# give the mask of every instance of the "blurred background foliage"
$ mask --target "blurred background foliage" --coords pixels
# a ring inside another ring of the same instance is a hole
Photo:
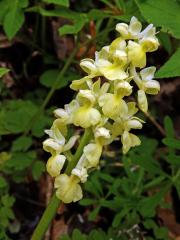
[[[80,59],[87,57],[93,58],[95,51],[108,44],[115,38],[115,24],[119,22],[129,22],[131,17],[135,16],[145,24],[152,23],[158,28],[158,35],[161,45],[157,52],[148,55],[148,65],[158,66],[156,77],[161,83],[161,91],[159,95],[150,99],[150,111],[146,116],[142,115],[147,124],[141,132],[142,145],[131,150],[127,155],[123,156],[119,144],[114,144],[106,149],[101,160],[101,168],[91,174],[90,178],[85,185],[85,197],[79,203],[61,206],[44,239],[74,240],[143,239],[179,239],[180,235],[180,139],[180,117],[179,113],[180,109],[179,93],[180,87],[180,50],[179,46],[180,32],[180,2],[176,0],[85,0],[0,0],[0,95],[0,240],[13,239],[23,240],[29,239],[53,192],[53,186],[52,179],[45,173],[45,165],[48,157],[42,150],[42,142],[44,138],[44,130],[52,125],[53,117],[52,111],[57,107],[61,107],[72,99],[74,93],[68,87],[72,80],[77,79],[83,76],[78,64]]]

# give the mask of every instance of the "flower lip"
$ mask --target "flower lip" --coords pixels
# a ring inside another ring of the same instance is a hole
[[[95,96],[94,95],[91,90],[80,90],[77,96],[78,102],[79,100],[80,105],[86,105],[93,106],[96,100]]]

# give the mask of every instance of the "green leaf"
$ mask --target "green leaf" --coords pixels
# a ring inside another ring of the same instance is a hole
[[[138,165],[142,167],[147,171],[153,174],[158,173],[162,173],[162,170],[160,165],[153,157],[153,156],[146,155],[148,156],[146,157],[145,151],[144,154],[140,155],[134,155],[132,159],[133,163]],[[146,161],[144,160],[145,158],[146,160]]]
[[[112,183],[114,180],[114,178],[108,174],[105,173],[101,173],[99,177],[105,181],[109,183]]]
[[[7,2],[8,1],[0,1],[0,24],[3,24],[3,20],[5,16],[6,12],[7,13],[9,6]]]
[[[55,4],[67,7],[69,7],[69,0],[42,0],[45,2],[51,4]]]
[[[118,10],[123,10],[125,13],[126,7],[125,0],[115,0],[116,6],[120,9]]]
[[[89,221],[94,221],[96,218],[99,212],[101,207],[99,206],[98,206],[92,210],[89,215],[88,218]]]
[[[172,138],[166,138],[162,140],[164,144],[168,146],[176,149],[180,149],[180,140],[179,140]]]
[[[98,189],[94,187],[93,183],[91,181],[87,181],[85,184],[85,190],[92,194],[98,198],[100,198],[100,195]]]
[[[163,198],[163,197],[165,194],[167,190],[166,188],[164,189],[163,189],[157,193],[152,196],[148,197],[146,197],[140,201],[139,206],[139,210],[142,216],[145,217],[153,217],[155,214],[155,208],[159,205]]]
[[[126,208],[124,209],[115,215],[115,216],[113,220],[112,225],[114,227],[118,227],[119,224],[121,220],[129,211],[129,210],[130,209]]]
[[[75,12],[67,8],[63,7],[54,9],[55,10],[46,10],[40,7],[33,7],[28,10],[28,11],[33,12],[39,12],[41,15],[46,16],[50,16],[66,18],[72,21],[72,22],[71,26],[70,24],[65,25],[58,29],[60,35],[69,34],[77,34],[84,26],[88,21],[88,18],[86,14],[85,13],[81,13]]]
[[[32,138],[27,136],[21,136],[18,138],[13,142],[12,151],[26,151],[32,144]]]
[[[44,134],[44,129],[48,127],[47,126],[49,127],[52,123],[52,119],[46,114],[42,114],[44,113],[40,114],[39,115],[37,119],[34,123],[31,130],[33,136],[38,137],[42,137]]]
[[[177,38],[180,38],[180,27],[179,29],[180,23],[180,13],[179,15],[180,9],[180,4],[175,0],[145,0],[147,1],[139,0],[135,0],[136,3],[139,8],[141,13],[148,22],[153,24],[158,27],[162,27],[162,31],[168,32]]]
[[[0,189],[7,187],[8,183],[7,185],[7,182],[4,177],[0,176]]]
[[[15,1],[11,1],[9,8],[6,15],[5,16],[3,24],[4,30],[8,38],[11,40],[15,35],[21,27],[23,25],[24,21],[24,13],[22,7],[23,6],[24,8],[24,3],[22,6],[19,0],[13,0]]]
[[[12,209],[4,206],[0,208],[0,212],[1,220],[4,220],[0,222],[2,223],[0,224],[3,224],[6,228],[9,223],[8,219],[9,220],[10,219],[14,219],[15,217],[13,211],[11,210]]]
[[[91,199],[86,198],[82,199],[80,202],[79,201],[80,205],[84,206],[88,206],[93,204],[97,202],[95,199]]]
[[[2,67],[0,67],[0,78],[4,75],[9,72],[9,69]]]
[[[11,159],[9,159],[9,160],[5,162],[4,167],[10,169],[20,171],[24,170],[31,166],[31,165],[36,159],[36,152],[32,151],[30,151],[25,153],[21,152],[17,152],[13,153]]]
[[[71,240],[71,238],[67,235],[63,235],[58,239],[61,240]]]
[[[6,195],[2,196],[1,201],[2,202],[4,206],[8,207],[12,207],[15,201],[15,198],[13,196],[9,196],[7,193]]]
[[[16,100],[11,100],[4,103],[3,104],[0,109],[0,133],[1,135],[10,134],[15,134],[23,132],[27,129],[28,125],[32,119],[32,118],[37,111],[37,109],[38,109],[36,105],[30,101]]]
[[[46,71],[40,76],[40,83],[45,86],[48,87],[52,87],[57,79],[58,78],[59,70],[57,69],[50,69]],[[56,89],[60,89],[68,85],[68,83],[75,79],[78,79],[80,76],[76,73],[72,72],[74,71],[69,70],[61,79],[59,79],[56,85],[57,86]]]
[[[34,179],[34,180],[38,180],[41,176],[42,174],[45,170],[45,166],[44,162],[40,161],[35,161],[35,162],[32,167],[32,175]]]
[[[75,19],[74,18],[73,25],[65,25],[59,28],[58,30],[61,36],[65,35],[66,34],[77,34],[84,26],[87,21],[87,16],[84,14],[79,14],[79,17]]]
[[[180,156],[177,155],[173,153],[170,153],[169,155],[168,153],[167,160],[171,165],[180,166]]]
[[[103,196],[103,194],[102,183],[101,185],[99,179],[97,175],[94,175],[91,179],[92,185],[95,186],[93,187],[97,189],[97,192],[99,192],[99,194]]]
[[[40,83],[45,86],[48,87],[52,87],[57,78],[59,71],[56,69],[52,69],[45,71],[40,77]]]
[[[174,130],[173,123],[170,117],[168,116],[167,115],[164,119],[164,125],[167,137],[174,137],[175,133],[174,135]]]
[[[168,234],[168,229],[164,227],[157,227],[154,231],[154,233],[156,237],[156,239],[160,239],[167,240],[169,239]]]
[[[155,76],[158,78],[164,78],[175,77],[180,76],[180,60],[179,62],[180,56],[180,48],[177,49],[177,50],[170,58],[160,69],[161,70],[158,70]]]
[[[152,188],[157,186],[158,185],[162,184],[160,183],[166,178],[164,176],[161,176],[157,177],[151,181],[146,184],[145,184],[143,188],[146,189]]]
[[[111,0],[99,0],[108,6],[111,7],[113,7],[113,3],[112,5]]]
[[[109,18],[110,17],[112,13],[108,11],[103,10],[101,9],[102,10],[97,9],[93,9],[88,12],[88,16],[89,20],[100,20],[105,18]]]
[[[86,235],[82,234],[78,229],[74,229],[72,235],[72,240],[86,240]]]
[[[177,191],[179,197],[180,199],[180,181],[179,180],[175,182],[174,185]]]
[[[91,231],[88,237],[88,240],[107,240],[112,239],[106,235],[105,232],[104,233],[101,229],[97,230],[95,230],[95,229]]]
[[[28,6],[29,2],[29,0],[19,0],[19,6],[22,8],[26,8]]]
[[[162,44],[167,52],[171,55],[172,51],[172,45],[170,35],[166,33],[162,32],[161,31],[158,35],[159,41],[160,39],[160,44]]]

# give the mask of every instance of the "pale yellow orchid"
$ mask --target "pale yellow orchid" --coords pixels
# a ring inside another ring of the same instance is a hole
[[[108,92],[110,85],[110,83],[106,82],[102,84],[102,85],[101,87],[101,82],[99,78],[97,81],[95,81],[91,87],[91,90],[97,100],[100,96],[101,96]]]
[[[159,46],[159,42],[157,37],[155,36],[156,34],[156,30],[154,26],[152,25],[154,24],[151,24],[147,26],[139,35],[140,39],[139,42],[142,46],[145,51],[148,52],[152,52],[157,50]]]
[[[80,165],[78,165],[72,170],[71,174],[76,176],[80,179],[81,183],[85,183],[87,180],[88,175],[87,170],[87,169],[84,165],[84,167],[79,164]]]
[[[132,87],[128,82],[124,81],[120,81],[115,86],[114,94],[110,93],[107,93],[105,94],[99,98],[99,106],[103,107],[102,108],[103,114],[107,117],[111,118],[112,119],[116,119],[117,117],[125,115],[128,111],[128,108],[126,102],[122,99],[124,96],[128,96],[130,95],[132,91]]]
[[[52,177],[57,177],[60,173],[63,167],[66,160],[66,157],[64,155],[60,154],[61,155],[55,155],[49,158],[46,165],[47,171]]]
[[[117,50],[126,51],[126,45],[127,47],[126,41],[121,37],[119,37],[114,40],[113,41],[110,45],[108,49],[108,55],[109,53],[112,54]]]
[[[58,120],[55,120],[51,129],[45,131],[50,137],[43,142],[43,149],[46,151],[51,153],[52,157],[49,158],[47,162],[47,170],[49,174],[53,177],[55,177],[59,175],[64,165],[66,159],[64,155],[60,154],[67,151],[71,149],[74,145],[76,141],[79,137],[79,135],[72,136],[68,141],[67,144],[65,138],[67,134],[67,128],[60,119],[56,119]]]
[[[68,124],[72,124],[73,122],[73,118],[74,114],[77,110],[79,108],[79,104],[77,100],[72,100],[70,103],[65,105],[64,108],[65,109],[59,108],[54,111],[55,116],[59,119],[58,120],[60,123],[65,125],[66,126]]]
[[[91,143],[84,147],[84,148],[83,152],[87,160],[88,164],[88,168],[94,167],[98,167],[97,166],[99,162],[100,157],[102,153],[103,146],[110,143],[111,139],[110,131],[104,127],[99,127],[101,128],[96,128],[94,131],[95,143]]]
[[[120,23],[116,25],[116,30],[121,34],[109,45],[104,47],[99,51],[95,53],[95,59],[83,59],[80,63],[81,68],[86,72],[86,76],[78,80],[74,80],[69,87],[78,93],[74,100],[54,112],[57,119],[54,122],[50,130],[45,131],[50,137],[43,142],[43,149],[52,154],[47,163],[47,170],[52,177],[55,177],[56,196],[65,203],[75,202],[82,198],[82,190],[80,184],[86,182],[90,169],[98,167],[104,146],[108,145],[116,139],[121,138],[123,154],[126,154],[131,147],[138,146],[141,142],[137,136],[130,132],[134,129],[141,129],[143,121],[134,115],[138,112],[135,102],[128,102],[133,91],[131,84],[132,78],[139,89],[137,92],[138,106],[142,111],[146,112],[148,108],[148,104],[146,94],[157,94],[160,89],[159,83],[153,79],[155,70],[154,67],[145,68],[146,62],[146,53],[155,51],[159,45],[158,39],[156,37],[156,31],[152,24],[148,25],[142,32],[142,24],[134,17],[132,17],[129,25],[124,23]],[[89,139],[85,142],[87,135],[85,134],[82,141],[84,145],[80,143],[78,151],[81,155],[79,159],[74,158],[68,151],[74,146],[75,142],[79,136],[74,135],[67,141],[68,131],[68,126],[71,124],[77,126],[80,133],[83,130],[78,128],[87,128],[87,132],[91,132]],[[71,172],[71,176],[62,173],[66,160],[65,156],[70,157],[72,164],[68,165],[68,172],[70,166]],[[140,72],[136,73],[136,67],[143,68]],[[72,170],[71,166],[75,166]]]
[[[55,178],[55,185],[54,183],[55,188],[57,188],[56,192],[56,196],[65,203],[75,202],[80,200],[81,199],[83,195],[82,194],[82,190],[80,185],[79,184],[80,180],[77,176],[73,175],[69,176],[65,174],[62,174]]]
[[[76,166],[72,171],[71,173],[75,175],[80,178],[81,182],[84,183],[87,179],[88,173],[87,175],[87,170],[91,168],[94,168],[98,166],[100,157],[102,153],[102,147],[100,144],[96,143],[90,143],[84,147],[83,152],[83,153]]]
[[[131,133],[128,132],[130,131],[124,131],[121,137],[122,147],[123,153],[126,154],[132,146],[133,147],[140,145],[141,143],[140,138],[135,135]]]
[[[151,23],[144,31],[139,34],[139,36],[141,39],[137,42],[132,41],[128,41],[128,47],[127,45],[128,55],[128,59],[134,67],[138,67],[142,68],[145,67],[146,63],[146,53],[156,51],[159,45],[159,42],[155,35],[156,34],[155,29]]]
[[[46,167],[49,174],[53,177],[55,177],[59,175],[64,165],[66,159],[64,155],[63,155],[60,153],[66,152],[71,149],[74,145],[76,141],[79,137],[78,135],[74,135],[76,136],[72,136],[66,144],[64,143],[61,144],[59,143],[55,140],[51,138],[46,139],[43,143],[43,149],[48,152],[50,152],[52,156],[48,159]]]
[[[87,175],[87,170],[90,168],[94,168],[98,166],[101,155],[102,154],[103,146],[108,144],[112,141],[109,130],[103,127],[99,127],[101,128],[96,128],[94,131],[94,135],[95,139],[93,143],[90,143],[84,147],[83,152],[83,153],[76,166],[72,171],[71,173],[79,177],[80,178],[82,183],[84,183],[87,179],[88,173]]]
[[[89,59],[85,59],[81,60],[80,65],[83,70],[87,73],[89,78],[93,78],[97,76],[100,76],[101,74],[98,69],[96,65],[94,60],[87,58]]]
[[[127,114],[121,117],[118,117],[114,123],[112,124],[111,129],[112,134],[114,138],[123,134],[124,131],[130,131],[132,129],[140,129],[142,128],[142,124],[144,121],[134,116],[138,110],[135,105],[136,105],[135,102],[129,102],[128,104],[127,102],[128,110]]]
[[[73,80],[70,86],[70,88],[74,90],[75,91],[90,89],[91,89],[93,82],[92,83],[92,78],[88,77],[90,76],[85,76],[87,77],[84,77],[79,80]]]
[[[142,70],[141,70],[139,74],[136,71],[134,67],[131,67],[131,72],[133,76],[133,78],[139,89],[138,94],[138,103],[139,107],[143,112],[147,112],[148,110],[148,104],[146,94],[156,95],[160,90],[160,85],[158,81],[154,80],[153,79],[156,68],[155,67],[151,67],[145,68]]]
[[[99,122],[101,118],[101,114],[100,113],[97,109],[93,107],[96,102],[96,99],[92,91],[90,90],[80,90],[77,96],[78,101],[80,105],[80,106],[74,114],[74,118],[73,121],[74,125],[84,127],[82,128],[87,128],[91,126],[95,125]]]
[[[139,37],[140,32],[142,28],[142,24],[139,22],[137,18],[133,16],[130,21],[130,24],[129,25],[125,23],[118,23],[116,26],[116,32],[117,30],[120,34],[122,38],[127,39],[138,39]]]
[[[127,54],[125,50],[121,50],[117,49],[111,52],[109,47],[106,47],[106,52],[103,48],[100,52],[96,52],[96,54],[95,63],[101,74],[109,80],[122,80],[128,77],[128,74],[124,68],[124,67],[127,62]]]

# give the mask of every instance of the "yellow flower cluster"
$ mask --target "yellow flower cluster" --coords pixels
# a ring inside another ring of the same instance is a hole
[[[45,131],[50,137],[43,142],[44,150],[52,154],[47,163],[47,170],[50,175],[55,178],[55,185],[57,197],[66,203],[74,202],[82,199],[82,190],[80,184],[86,182],[89,169],[97,167],[103,150],[103,146],[108,145],[116,139],[121,139],[123,154],[127,153],[130,148],[140,144],[140,139],[135,135],[131,133],[131,129],[141,129],[143,121],[135,116],[138,110],[135,102],[129,101],[129,97],[133,92],[133,81],[137,86],[137,104],[140,110],[147,112],[148,108],[148,104],[146,94],[157,94],[160,89],[159,83],[153,79],[155,71],[155,67],[144,68],[146,64],[146,53],[157,50],[159,43],[155,35],[155,28],[151,23],[142,32],[142,24],[133,16],[129,25],[121,22],[115,26],[119,36],[108,46],[103,47],[100,51],[95,53],[95,60],[89,59],[83,59],[80,63],[81,68],[88,74],[81,79],[73,81],[70,87],[77,92],[76,98],[62,108],[55,110],[56,119],[53,124],[50,130]],[[93,134],[92,138],[88,144],[84,147],[83,152],[77,164],[70,174],[70,176],[61,172],[66,161],[66,157],[63,153],[69,151],[74,145],[79,136],[75,135],[68,139],[68,126],[71,124],[85,129],[90,128]]]

